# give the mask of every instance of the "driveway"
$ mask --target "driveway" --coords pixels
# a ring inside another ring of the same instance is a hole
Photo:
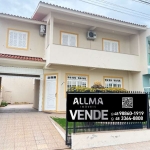
[[[14,106],[12,104],[11,108],[10,106],[5,108],[0,108],[0,150],[40,150],[65,149],[67,148],[64,141],[60,135],[52,124],[49,119],[50,115],[51,114],[41,113],[43,112],[38,112],[30,107],[25,107],[28,105]]]
[[[51,114],[39,112],[32,108],[32,105],[11,105],[4,108],[0,108],[0,150],[59,150],[70,149],[65,145],[64,141],[60,135],[50,121],[49,118],[51,116],[65,117],[65,115],[61,114]],[[113,146],[109,146],[98,148],[92,148],[88,150],[150,150],[150,141],[146,141],[148,142],[142,142],[130,144],[126,144]]]

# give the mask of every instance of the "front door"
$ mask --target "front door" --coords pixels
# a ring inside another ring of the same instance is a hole
[[[56,110],[56,93],[57,95],[56,90],[56,80],[57,76],[55,75],[49,75],[47,76],[46,77],[45,92],[45,110]]]

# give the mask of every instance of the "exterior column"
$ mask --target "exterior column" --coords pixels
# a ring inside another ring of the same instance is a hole
[[[132,80],[132,76],[131,72],[128,72],[128,88],[129,86],[128,90],[132,91],[132,84],[133,84]]]
[[[47,48],[46,59],[46,66],[49,67],[50,65],[50,52],[51,46],[53,43],[53,29],[54,23],[54,19],[51,13],[50,18],[50,22],[49,29],[48,38],[49,36],[48,40],[48,44],[49,43]]]
[[[45,48],[44,59],[46,59],[47,54],[47,50],[49,46],[49,21],[50,23],[49,19],[47,22],[46,29],[45,42]]]
[[[42,111],[44,107],[44,99],[43,86],[44,81],[43,76],[44,75],[40,75],[40,83],[39,96],[39,111]]]
[[[53,43],[53,31],[54,23],[54,19],[51,13],[50,24],[50,31],[49,36],[50,34],[50,40],[49,38],[50,42],[50,45],[54,44]]]

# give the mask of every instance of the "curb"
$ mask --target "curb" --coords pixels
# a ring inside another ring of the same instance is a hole
[[[65,130],[56,122],[51,118],[50,119],[50,120],[56,129],[62,137],[64,140],[65,141],[66,141],[66,137]]]

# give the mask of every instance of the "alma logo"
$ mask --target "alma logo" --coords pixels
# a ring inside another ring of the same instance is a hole
[[[76,98],[75,96],[73,103],[73,105],[77,104],[78,105],[91,105],[91,104],[95,105],[99,105],[99,104],[103,105],[103,101],[102,98],[97,98],[99,99],[93,98],[94,99],[90,98],[88,100],[85,98]]]

